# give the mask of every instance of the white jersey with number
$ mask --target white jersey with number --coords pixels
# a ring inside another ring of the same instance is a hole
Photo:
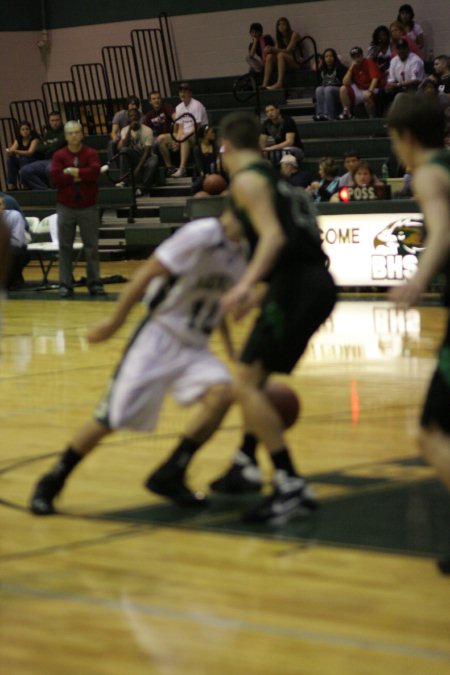
[[[183,342],[192,345],[205,345],[211,332],[221,319],[220,299],[224,292],[237,282],[243,273],[246,263],[243,244],[230,241],[224,233],[221,223],[215,218],[204,218],[189,223],[158,247],[154,255],[169,271],[171,275],[169,279],[155,279],[149,286],[145,299],[152,311],[152,319],[173,333]]]

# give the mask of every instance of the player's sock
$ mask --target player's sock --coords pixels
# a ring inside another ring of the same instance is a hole
[[[196,452],[200,448],[202,444],[188,438],[182,438],[179,444],[168,459],[163,465],[165,467],[169,470],[171,469],[182,475],[184,474],[189,463]]]
[[[64,452],[54,467],[37,482],[30,503],[30,510],[37,515],[47,515],[55,513],[53,502],[55,498],[61,491],[68,476],[81,460],[84,457],[69,446]]]
[[[249,459],[252,463],[256,464],[256,450],[258,442],[257,438],[254,434],[250,433],[246,433],[243,438],[243,440],[239,452]]]
[[[286,447],[284,447],[271,454],[271,458],[274,466],[276,470],[283,471],[289,476],[298,476],[298,475],[293,465],[288,451]]]
[[[83,458],[84,456],[69,446],[63,453],[59,459],[56,465],[51,469],[50,473],[55,475],[65,480],[68,476]]]

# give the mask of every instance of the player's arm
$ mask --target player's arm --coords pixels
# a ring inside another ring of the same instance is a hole
[[[153,278],[170,274],[168,270],[154,255],[144,263],[140,267],[132,280],[125,288],[119,298],[112,316],[99,323],[90,330],[87,336],[88,341],[92,343],[101,342],[108,339],[122,326],[135,303],[141,300],[149,283]]]
[[[221,335],[225,348],[227,354],[230,360],[235,361],[235,352],[228,324],[224,317],[219,324],[218,329]]]
[[[251,287],[266,277],[273,267],[286,243],[286,239],[274,207],[274,196],[271,188],[264,177],[253,172],[243,172],[234,179],[232,191],[237,206],[246,211],[258,238],[258,242],[253,257],[240,281],[222,297],[222,306],[225,312],[240,303],[247,302]]]
[[[423,211],[427,229],[426,247],[420,256],[416,273],[407,283],[391,290],[390,297],[396,304],[408,306],[416,303],[425,289],[438,273],[442,270],[445,263],[450,257],[450,180],[445,170],[437,166],[428,166],[420,168],[416,173],[414,179],[414,193]]]

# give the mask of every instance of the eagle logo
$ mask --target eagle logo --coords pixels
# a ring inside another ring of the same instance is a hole
[[[381,248],[383,253],[398,255],[419,255],[425,248],[424,242],[425,236],[423,217],[417,216],[404,218],[394,221],[376,235],[374,239],[374,247],[377,251]]]

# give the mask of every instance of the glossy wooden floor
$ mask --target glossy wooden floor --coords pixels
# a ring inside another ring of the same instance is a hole
[[[63,447],[74,428],[89,417],[141,308],[137,308],[126,327],[108,343],[90,348],[84,340],[86,327],[113,308],[105,301],[49,301],[40,294],[37,300],[10,300],[5,304],[0,379],[1,576],[3,581],[0,638],[1,672],[7,675],[312,675],[384,674],[439,675],[450,672],[450,580],[436,573],[432,555],[388,546],[352,542],[352,519],[361,515],[351,510],[345,524],[349,534],[339,541],[309,534],[307,523],[302,530],[244,532],[226,522],[239,522],[239,505],[209,515],[183,513],[144,491],[143,480],[173,446],[189,414],[167,400],[156,435],[121,433],[112,437],[75,471],[59,503],[64,515],[44,519],[31,516],[25,508],[34,482]],[[415,465],[414,429],[444,319],[444,310],[430,306],[398,316],[386,302],[341,302],[290,380],[303,402],[302,421],[288,434],[298,464],[312,479],[324,504],[338,504],[348,490],[361,490],[378,500],[377,479],[388,477],[390,488],[431,479],[431,469]],[[219,432],[192,464],[190,483],[201,490],[226,466],[239,440],[240,419],[233,409]],[[407,513],[408,525],[423,523],[421,505]],[[130,268],[115,264],[102,273],[127,273]],[[248,323],[234,327],[236,341],[242,341]],[[382,507],[390,492],[380,492],[378,504]],[[220,342],[214,337],[213,347],[220,352]]]

